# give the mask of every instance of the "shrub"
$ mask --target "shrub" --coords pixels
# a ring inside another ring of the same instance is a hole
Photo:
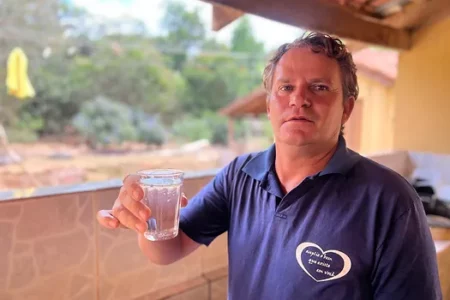
[[[86,102],[82,105],[79,113],[73,118],[73,124],[80,134],[86,138],[92,146],[96,148],[101,145],[120,144],[125,141],[135,140],[138,138],[136,129],[133,123],[132,114],[130,108],[123,104],[115,102],[107,98],[99,96],[92,101]]]
[[[153,145],[157,145],[160,146],[166,142],[168,133],[161,123],[157,117],[151,116],[140,111],[133,111],[133,123],[136,128],[139,141],[142,142]]]
[[[172,133],[176,139],[182,142],[190,142],[201,139],[207,139],[211,141],[213,134],[212,130],[204,119],[200,118],[196,118],[188,115],[179,120],[175,121],[172,127]]]

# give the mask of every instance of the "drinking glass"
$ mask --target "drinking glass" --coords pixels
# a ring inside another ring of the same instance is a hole
[[[184,177],[184,172],[173,169],[154,169],[150,170],[144,170],[137,173],[140,177],[140,185],[144,191],[144,195],[142,202],[151,209],[151,217],[147,222],[148,228],[144,235],[148,240],[155,241],[171,239],[178,235],[179,227],[179,219],[181,200],[181,193]]]

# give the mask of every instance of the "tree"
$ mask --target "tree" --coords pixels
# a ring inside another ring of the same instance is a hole
[[[43,50],[49,46],[59,45],[63,40],[63,28],[58,20],[59,0],[42,0],[38,3],[33,0],[1,0],[0,5],[0,65],[6,66],[7,58],[12,49],[16,47],[21,47],[25,52],[28,58],[29,64],[29,73],[31,76],[43,60],[42,55]],[[1,83],[0,88],[0,123],[10,126],[17,123],[18,114],[17,113],[23,103],[7,95],[5,85]],[[4,79],[6,76],[6,68],[0,68],[0,78]]]
[[[27,101],[21,111],[31,113],[46,120],[39,134],[57,134],[62,133],[71,120],[79,111],[81,106],[87,101],[101,95],[113,99],[118,102],[150,114],[159,113],[165,121],[179,111],[178,98],[184,88],[184,82],[181,77],[165,66],[163,58],[154,48],[147,38],[115,36],[113,37],[105,37],[87,44],[90,48],[89,55],[84,55],[78,50],[74,56],[67,56],[65,51],[55,53],[45,61],[41,68],[35,71],[32,79],[37,93],[36,97]]]
[[[234,29],[231,40],[231,50],[235,52],[242,52],[250,54],[254,56],[261,56],[264,52],[264,43],[257,41],[253,34],[251,24],[249,19],[246,15],[240,19],[238,24],[236,28]]]
[[[247,82],[250,87],[254,87],[261,84],[261,77],[265,61],[265,55],[264,44],[256,39],[253,32],[249,18],[245,15],[239,22],[232,34],[231,45],[231,50],[240,54],[244,57],[241,62],[241,63],[245,65],[248,72]]]
[[[161,23],[161,27],[163,31],[163,35],[158,39],[160,50],[168,55],[172,61],[172,67],[177,70],[181,70],[188,57],[189,53],[197,51],[200,49],[205,39],[205,26],[200,17],[200,13],[198,9],[194,9],[193,11],[188,11],[182,3],[174,1],[169,1],[166,5],[166,9]]]

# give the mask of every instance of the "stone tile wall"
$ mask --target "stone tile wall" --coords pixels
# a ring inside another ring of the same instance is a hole
[[[86,300],[146,299],[150,300],[167,299],[175,300],[184,299],[226,299],[226,272],[215,280],[208,279],[206,275],[210,272],[226,269],[227,263],[226,235],[220,236],[209,248],[203,247],[181,261],[169,266],[157,266],[150,263],[141,253],[137,245],[136,233],[123,229],[115,231],[106,230],[97,225],[94,214],[99,208],[110,208],[118,193],[118,188],[102,190],[0,202],[0,300],[61,300],[65,299]],[[192,196],[212,178],[210,176],[186,179],[185,191],[188,197]]]

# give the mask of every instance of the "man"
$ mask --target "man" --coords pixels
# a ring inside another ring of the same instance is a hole
[[[267,113],[273,128],[276,143],[267,150],[238,157],[221,171],[182,211],[180,223],[181,232],[177,238],[162,242],[148,242],[142,235],[151,212],[139,202],[143,193],[132,176],[127,177],[112,211],[101,211],[98,215],[99,222],[110,229],[121,225],[139,231],[139,245],[145,255],[156,264],[169,264],[184,257],[202,245],[208,245],[219,235],[228,230],[229,246],[229,300],[278,299],[284,300],[311,299],[433,300],[442,298],[438,275],[435,250],[421,202],[411,186],[399,175],[346,148],[342,128],[349,118],[358,95],[356,69],[351,56],[340,40],[322,34],[314,33],[291,43],[281,46],[264,70],[264,85],[267,91]]]

